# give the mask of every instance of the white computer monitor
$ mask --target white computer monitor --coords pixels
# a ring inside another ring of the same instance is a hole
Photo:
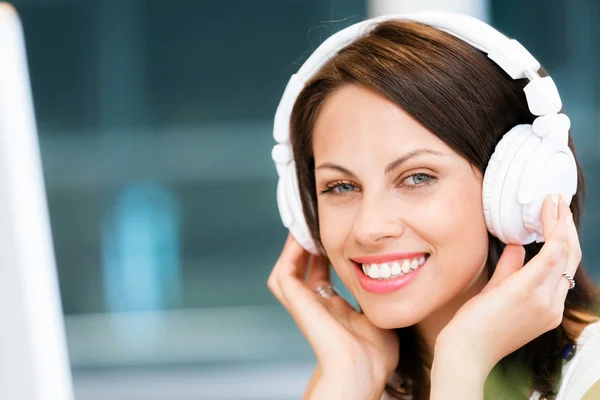
[[[9,4],[0,2],[0,399],[13,400],[73,400],[73,395],[64,326],[44,184],[22,27],[15,9]]]

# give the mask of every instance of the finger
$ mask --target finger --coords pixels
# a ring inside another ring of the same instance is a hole
[[[325,285],[330,284],[330,273],[329,262],[327,258],[323,256],[319,255],[313,255],[310,260],[306,280],[306,284],[310,289],[314,290],[321,286]]]
[[[569,249],[568,261],[565,270],[574,277],[580,264],[582,259],[582,252],[577,229],[573,220],[572,215],[567,221],[568,226],[567,239],[566,239]]]
[[[565,218],[570,212],[567,206],[559,201],[558,216],[555,220],[550,234],[547,229],[552,222],[547,209],[544,215],[544,220],[545,242],[536,256],[523,267],[522,272],[526,277],[524,281],[530,290],[541,286],[545,286],[550,290],[554,290],[558,278],[565,268],[568,251],[568,246],[566,242],[568,227],[565,222]]]
[[[582,254],[577,229],[572,219],[572,218],[567,217],[568,231],[567,235],[568,255],[566,265],[564,269],[571,277],[575,278],[577,273],[578,268],[581,262]],[[554,307],[557,312],[557,315],[563,316],[564,312],[566,298],[571,287],[571,281],[561,273],[554,291],[553,296],[555,304]],[[562,318],[560,320],[562,323]]]
[[[554,290],[554,296],[557,303],[564,304],[569,290],[570,290],[571,284],[570,280],[568,278],[561,274],[561,276],[557,283],[557,284]],[[575,275],[570,275],[573,276]]]
[[[290,233],[287,239],[281,254],[274,267],[267,281],[267,286],[277,299],[287,310],[288,306],[281,290],[280,280],[290,277],[293,279],[302,279],[305,270],[308,257],[308,253],[298,244]]]
[[[554,259],[549,260],[548,265],[554,270],[552,274],[555,278],[554,281],[554,285],[549,284],[553,288],[555,288],[559,281],[565,277],[561,274],[567,270],[571,251],[571,244],[569,241],[569,234],[573,225],[572,214],[568,204],[565,202],[565,198],[561,195],[559,198],[558,212],[559,216],[556,225],[560,230],[556,247],[557,247],[557,253]],[[559,251],[558,241],[563,241]]]
[[[560,199],[558,207],[558,214],[554,221],[546,220],[545,223],[545,230],[552,222],[552,231],[546,237],[546,241],[536,258],[542,258],[546,267],[559,270],[558,272],[562,273],[564,266],[564,262],[566,258],[567,245],[566,241],[569,228],[567,218],[571,213],[567,205]]]
[[[542,207],[541,217],[542,221],[544,237],[547,241],[549,239],[555,226],[558,219],[559,200],[559,196],[557,194],[547,195],[544,201]]]
[[[318,294],[317,295],[316,289],[327,285],[331,285],[329,260],[325,257],[320,255],[313,255],[310,260],[306,282],[306,286],[316,294],[319,301],[324,305],[327,310],[339,320],[345,317],[353,310],[354,310],[344,298],[338,295],[328,298],[324,298]]]
[[[339,338],[350,333],[346,328],[348,320],[343,316],[352,311],[351,306],[341,296],[334,296],[328,299],[323,298],[309,288],[302,282],[296,279],[288,279],[281,281],[281,287],[289,312],[302,333],[308,340],[318,359],[322,357],[337,346]]]
[[[582,251],[580,245],[577,229],[572,220],[568,228],[567,241],[568,247],[569,249],[567,261],[564,271],[571,275],[573,277],[575,277],[582,258]],[[558,281],[558,290],[563,299],[565,298],[570,287],[570,283],[568,279],[561,274],[560,279]]]
[[[342,324],[346,326],[349,320],[350,314],[357,311],[346,301],[346,299],[340,295],[336,291],[336,295],[329,297],[330,298],[325,298],[315,292],[318,299],[331,314]]]
[[[540,269],[542,271],[541,275],[540,287],[552,301],[553,303],[557,303],[554,310],[562,310],[569,285],[569,281],[561,274],[567,270],[571,253],[571,244],[569,241],[570,232],[573,227],[572,215],[568,205],[565,201],[564,197],[560,195],[558,207],[558,215],[556,223],[550,238],[544,245],[541,250],[539,255],[542,261]],[[557,315],[562,316],[562,312],[557,311]]]
[[[505,247],[499,259],[494,272],[490,280],[481,292],[485,292],[497,286],[506,279],[506,278],[522,268],[524,264],[525,254],[524,246],[512,244],[505,245]]]
[[[287,275],[295,277],[303,281],[308,267],[308,261],[311,254],[298,243],[290,233],[291,239],[286,244],[278,262],[279,266],[279,272],[280,276]]]

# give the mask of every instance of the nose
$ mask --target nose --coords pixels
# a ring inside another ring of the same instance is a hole
[[[366,247],[372,247],[383,243],[391,239],[396,239],[402,236],[406,229],[406,225],[397,204],[393,205],[391,199],[382,201],[381,198],[364,198],[360,208],[357,213],[353,229],[353,233],[356,241]]]

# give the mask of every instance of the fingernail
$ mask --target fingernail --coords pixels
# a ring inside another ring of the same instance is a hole
[[[565,217],[565,225],[568,227],[572,224],[573,220],[572,215],[570,214]]]
[[[562,195],[560,195],[563,202],[568,205],[570,200],[570,196],[567,195],[563,193],[560,194]]]
[[[558,206],[558,196],[557,194],[553,194],[551,197],[552,201],[555,206]]]

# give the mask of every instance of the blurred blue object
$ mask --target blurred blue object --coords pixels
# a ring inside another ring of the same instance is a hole
[[[102,234],[103,278],[106,308],[110,312],[158,310],[159,309],[179,307],[181,303],[180,252],[179,236],[180,232],[180,220],[179,209],[176,199],[167,189],[154,182],[138,182],[127,187],[118,194],[115,206],[110,217],[105,219]]]

